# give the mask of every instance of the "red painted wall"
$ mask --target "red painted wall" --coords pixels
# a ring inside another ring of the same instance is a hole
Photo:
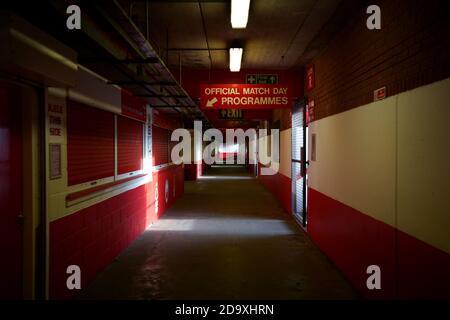
[[[427,244],[409,235],[398,230],[397,248],[398,252],[397,260],[398,266],[398,296],[403,299],[415,299],[419,298],[430,299],[450,299],[450,255]]]
[[[73,185],[113,176],[114,174],[114,114],[106,111],[91,107],[87,105],[67,99],[67,158],[68,184]]]
[[[288,177],[280,173],[279,172],[273,175],[261,175],[261,169],[262,165],[260,164],[258,167],[259,172],[258,179],[264,187],[274,195],[280,203],[287,213],[292,213],[291,194],[291,178]]]
[[[394,279],[395,273],[395,230],[389,226],[361,213],[356,210],[325,195],[311,188],[308,188],[308,232],[313,240],[343,272],[356,289],[365,296],[372,298],[393,298],[395,293],[395,283]],[[375,290],[369,291],[366,287],[366,267],[373,264],[380,266],[382,275],[382,290]]]
[[[207,168],[207,166],[203,161],[198,163],[185,164],[184,167],[185,180],[188,181],[192,181],[196,180],[200,177],[205,173],[206,173]]]
[[[315,243],[320,247],[360,293],[365,297],[370,299],[411,298],[450,298],[450,255],[435,248],[394,228],[325,195],[309,187],[308,206],[308,232]],[[367,275],[366,267],[373,264],[381,267],[381,290],[368,290],[366,286]]]
[[[188,181],[192,181],[197,179],[197,164],[185,164],[184,166],[184,170],[185,180]]]
[[[49,274],[49,295],[51,299],[63,299],[72,297],[78,292],[66,289],[66,267],[72,264],[80,266],[82,278],[82,288],[86,287],[102,269],[103,269],[134,240],[144,231],[149,224],[157,220],[175,201],[184,191],[184,176],[182,166],[172,166],[157,172],[153,173],[153,182],[141,186],[57,220],[50,223],[49,232],[50,241]],[[165,184],[166,178],[169,184],[169,201],[165,202]],[[175,185],[175,197],[172,191]],[[157,205],[158,213],[154,212]]]

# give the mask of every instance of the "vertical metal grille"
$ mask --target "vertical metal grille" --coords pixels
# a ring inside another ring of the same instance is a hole
[[[297,111],[293,112],[292,119],[292,159],[294,160],[301,161],[301,148],[304,147],[303,140],[304,142],[303,135],[303,130],[304,132],[303,123],[304,121],[303,116],[303,112],[300,110],[295,110]]]
[[[114,176],[114,114],[70,100],[67,100],[67,150],[68,172],[68,185],[74,185],[99,179]]]
[[[292,114],[292,188],[292,206],[294,213],[305,226],[306,224],[305,199],[305,178],[303,174],[305,171],[305,129],[305,107],[304,102],[295,104]]]

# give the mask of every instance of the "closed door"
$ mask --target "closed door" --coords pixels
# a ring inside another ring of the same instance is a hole
[[[22,218],[22,136],[20,92],[20,88],[6,83],[0,82],[0,252],[2,256],[0,266],[0,299],[22,299]]]

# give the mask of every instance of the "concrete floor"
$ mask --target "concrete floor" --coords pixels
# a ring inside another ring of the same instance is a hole
[[[186,182],[184,195],[160,220],[134,242],[82,292],[81,299],[354,299],[358,296],[338,271],[310,240],[304,232],[289,215],[284,212],[273,196],[241,168],[213,168],[208,176],[196,182]]]

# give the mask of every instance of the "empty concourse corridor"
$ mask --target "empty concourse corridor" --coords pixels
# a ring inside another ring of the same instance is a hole
[[[262,316],[259,302],[248,306],[245,301],[266,301],[276,319],[285,319],[290,305],[297,319],[305,314],[302,305],[335,312],[335,308],[318,308],[314,300],[345,300],[343,305],[364,304],[364,300],[450,300],[450,128],[450,0],[379,0],[374,3],[361,0],[75,0],[3,1],[0,7],[0,262],[0,300],[67,300],[92,306],[92,300],[137,301],[154,319],[205,314],[210,306],[209,319],[221,316],[217,301],[233,300],[225,311],[238,316],[251,309]]]
[[[80,298],[86,299],[352,299],[357,297],[354,291],[339,272],[308,238],[291,216],[284,212],[272,195],[240,166],[226,167],[212,167],[206,176],[194,182],[186,182],[184,195],[165,213],[163,217],[147,230],[86,288]]]

